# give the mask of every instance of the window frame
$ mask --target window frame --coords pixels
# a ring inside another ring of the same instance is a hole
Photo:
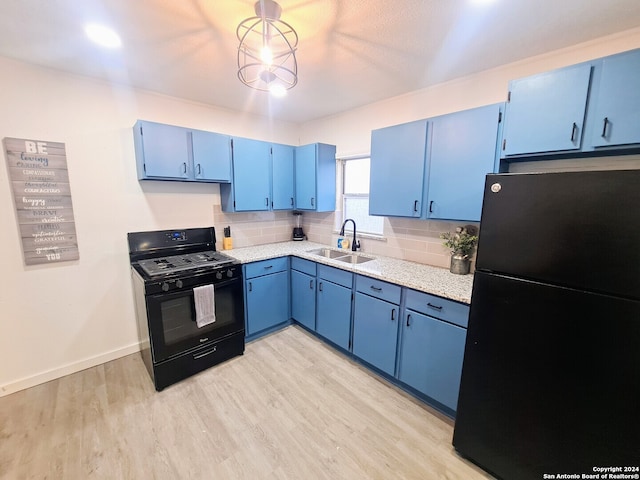
[[[344,222],[346,218],[346,203],[348,198],[364,198],[368,199],[370,195],[369,191],[367,194],[359,193],[346,193],[345,190],[346,166],[347,162],[355,160],[368,159],[370,160],[370,154],[367,153],[337,158],[340,165],[339,191],[341,209],[340,216],[340,223],[337,227],[337,234],[339,231],[341,226]],[[370,232],[358,230],[358,236],[380,240],[384,240],[384,220],[382,220],[380,232]],[[352,234],[353,230],[351,224],[345,227],[345,234],[348,232]]]

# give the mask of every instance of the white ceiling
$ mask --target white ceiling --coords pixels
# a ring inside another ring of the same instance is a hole
[[[236,27],[243,19],[254,15],[253,0],[0,0],[0,55],[56,69],[99,78],[190,100],[273,117],[298,123],[322,117],[472,73],[640,26],[640,0],[495,0],[494,4],[481,6],[468,0],[278,0],[283,9],[282,18],[296,29],[300,38],[298,53],[299,82],[284,99],[270,98],[266,92],[257,92],[241,84],[237,77],[236,57],[238,42],[235,35]],[[90,21],[108,24],[118,31],[123,40],[123,49],[107,52],[90,43],[84,35],[83,24]]]

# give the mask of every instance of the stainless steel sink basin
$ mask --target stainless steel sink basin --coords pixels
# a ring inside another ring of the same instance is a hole
[[[348,253],[344,251],[336,250],[328,248],[321,248],[314,250],[308,251],[307,253],[323,257],[332,259],[346,263],[359,264],[374,260],[374,258],[363,255],[352,253]]]
[[[313,250],[309,251],[308,253],[320,256],[327,258],[336,259],[342,257],[346,255],[344,251],[340,251],[327,248],[319,248],[321,249]]]
[[[347,263],[356,264],[360,264],[368,262],[374,260],[374,258],[362,255],[352,254],[348,254],[341,257],[336,258],[336,260]]]

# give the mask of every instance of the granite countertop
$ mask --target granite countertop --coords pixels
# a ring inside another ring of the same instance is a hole
[[[306,241],[289,241],[285,242],[226,250],[223,253],[243,263],[247,263],[291,255],[345,270],[360,274],[464,303],[470,303],[473,280],[473,274],[459,275],[452,274],[446,269],[421,264],[362,252],[358,253],[375,259],[362,264],[351,264],[313,254],[308,252],[322,248],[329,248],[325,245]],[[352,252],[344,251],[345,255]]]

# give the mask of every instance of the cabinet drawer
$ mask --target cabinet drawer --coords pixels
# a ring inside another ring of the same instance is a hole
[[[395,304],[400,304],[401,288],[400,286],[363,276],[359,275],[356,278],[356,290],[360,292]]]
[[[406,294],[406,308],[433,317],[441,319],[446,321],[466,328],[468,323],[469,309],[468,305],[449,300],[444,298],[413,290],[407,289]]]
[[[281,257],[273,259],[250,263],[245,266],[245,278],[251,278],[287,270],[288,266],[288,257]]]
[[[291,257],[291,269],[299,271],[305,273],[309,275],[316,276],[316,263],[312,261],[307,260],[297,257]]]
[[[352,278],[353,274],[350,272],[335,268],[324,265],[318,265],[318,274],[319,279],[326,280],[345,287],[351,289],[352,285]]]

